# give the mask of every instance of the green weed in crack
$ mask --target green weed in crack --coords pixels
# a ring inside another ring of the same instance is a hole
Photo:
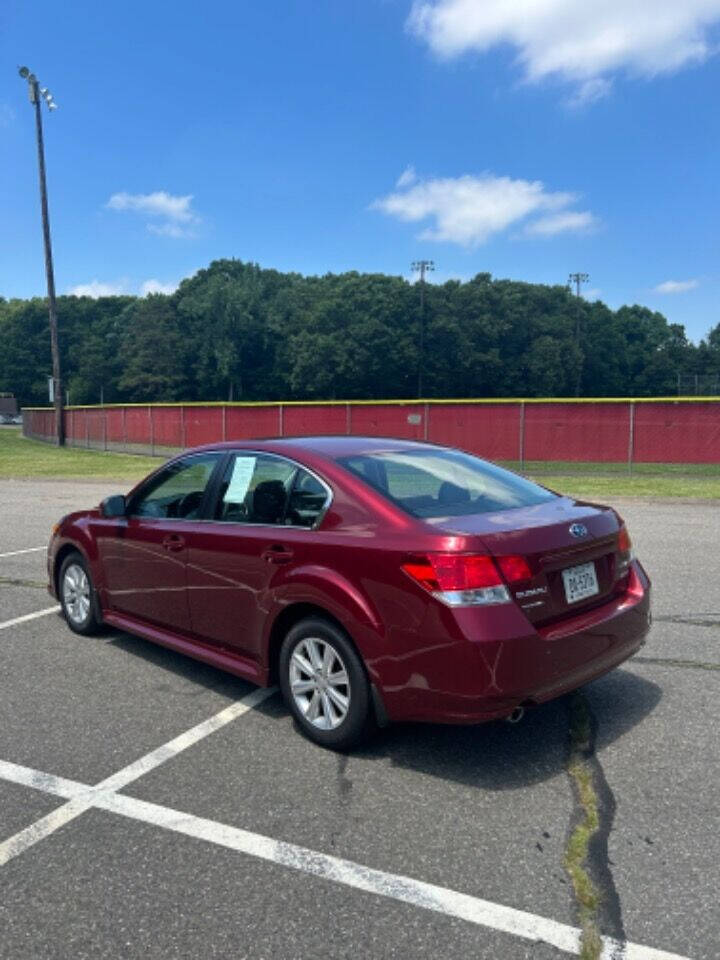
[[[594,787],[592,767],[588,759],[592,750],[592,731],[591,718],[586,699],[582,694],[576,693],[570,698],[570,706],[568,774],[572,782],[578,808],[578,819],[568,838],[564,861],[565,868],[571,880],[577,905],[578,921],[582,931],[580,956],[582,960],[599,960],[602,950],[602,940],[597,924],[597,914],[601,897],[587,869],[587,859],[590,842],[600,825],[597,794]]]

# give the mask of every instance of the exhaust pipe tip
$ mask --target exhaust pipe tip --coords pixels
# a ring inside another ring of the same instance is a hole
[[[525,713],[525,708],[522,706],[516,706],[513,710],[506,718],[505,716],[505,721],[511,724],[516,724],[520,722],[523,718]]]

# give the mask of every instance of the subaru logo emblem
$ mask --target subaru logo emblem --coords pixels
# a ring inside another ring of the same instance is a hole
[[[574,523],[569,527],[569,531],[572,536],[576,538],[581,538],[587,536],[588,532],[586,527],[582,524],[578,523]]]

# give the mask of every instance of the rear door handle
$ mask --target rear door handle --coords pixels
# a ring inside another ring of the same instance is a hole
[[[163,538],[162,545],[165,550],[175,552],[182,550],[185,546],[185,538],[178,534],[169,534]]]
[[[269,563],[276,564],[281,564],[290,562],[294,555],[292,550],[280,544],[275,544],[261,552],[262,559]]]

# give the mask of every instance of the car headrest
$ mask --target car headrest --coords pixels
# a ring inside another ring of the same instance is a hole
[[[279,480],[269,480],[259,483],[253,494],[253,520],[258,522],[275,523],[281,518],[285,507],[286,493],[283,483]]]
[[[441,485],[438,491],[438,502],[448,504],[469,502],[471,498],[469,490],[447,481],[444,481]]]

